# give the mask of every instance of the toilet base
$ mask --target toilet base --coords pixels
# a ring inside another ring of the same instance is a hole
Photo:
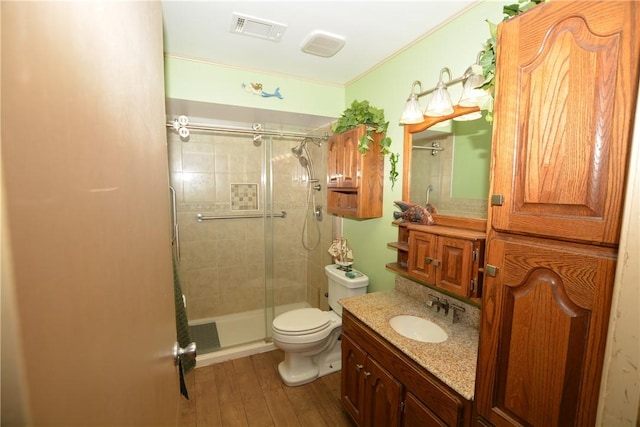
[[[283,382],[288,386],[300,386],[312,382],[318,378],[329,374],[341,370],[341,348],[339,340],[337,345],[333,345],[332,351],[326,351],[316,356],[302,356],[298,354],[285,352],[285,360],[278,365],[278,372]]]

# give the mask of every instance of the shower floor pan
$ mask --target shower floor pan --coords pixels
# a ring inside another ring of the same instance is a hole
[[[213,318],[197,320],[189,323],[192,340],[196,342],[198,349],[198,354],[196,360],[196,367],[205,366],[255,354],[273,350],[277,348],[274,344],[265,340],[265,318],[263,310],[254,310],[247,312],[234,314]],[[276,307],[275,314],[276,316],[284,312],[299,308],[309,307],[307,303],[299,303]]]

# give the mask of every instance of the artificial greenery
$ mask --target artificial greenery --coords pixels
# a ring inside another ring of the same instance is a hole
[[[397,153],[391,153],[389,159],[391,167],[389,175],[389,178],[392,184],[392,191],[399,174],[397,171],[397,164],[399,156],[399,154]]]
[[[483,110],[487,110],[486,119],[490,124],[493,120],[493,101],[495,85],[496,57],[497,24],[494,24],[487,20],[489,26],[490,36],[485,44],[484,51],[480,61],[485,79],[482,89],[486,90],[490,95],[486,100],[486,104],[479,106]],[[526,11],[548,0],[518,0],[518,3],[503,6],[504,17],[502,21],[503,22]]]
[[[365,156],[369,149],[369,145],[373,140],[373,132],[384,135],[380,142],[380,151],[383,155],[390,155],[389,160],[391,165],[390,180],[392,184],[392,190],[398,177],[398,173],[396,168],[399,155],[390,151],[391,139],[386,134],[388,128],[389,122],[385,120],[384,111],[371,105],[367,100],[361,101],[354,100],[349,108],[345,109],[342,115],[334,124],[332,129],[334,133],[340,133],[357,127],[364,124],[366,127],[366,131],[365,135],[361,136],[358,142],[358,151]]]

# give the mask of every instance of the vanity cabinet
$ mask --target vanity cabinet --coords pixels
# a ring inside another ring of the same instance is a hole
[[[640,39],[636,24],[640,21],[640,3],[634,2],[546,2],[501,24],[498,29],[494,145],[492,152],[490,208],[476,387],[478,424],[508,426],[595,426],[615,271],[630,138],[637,92]]]
[[[399,425],[402,394],[402,385],[359,346],[348,337],[343,335],[342,341],[343,365],[347,369],[343,377],[347,377],[343,384],[342,399],[344,406],[359,426],[379,425],[390,426]]]
[[[483,264],[485,237],[484,233],[474,231],[438,226],[409,225],[408,260],[407,272],[409,276],[466,298],[476,298],[480,297],[481,270],[479,266]]]
[[[471,402],[462,397],[365,325],[345,309],[343,313],[341,402],[358,426],[410,427],[417,426],[467,426],[471,424]]]
[[[368,151],[364,156],[358,150],[358,142],[360,137],[366,134],[366,127],[362,125],[330,137],[328,141],[327,211],[332,214],[357,218],[376,218],[382,216],[384,157],[380,152],[380,142],[383,136],[374,132]]]

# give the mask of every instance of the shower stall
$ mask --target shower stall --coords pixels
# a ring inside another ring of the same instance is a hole
[[[287,310],[309,306],[325,308],[326,278],[322,267],[331,261],[326,251],[332,237],[332,220],[323,220],[323,207],[326,196],[322,177],[326,176],[326,149],[322,130],[315,130],[316,136],[301,132],[269,131],[260,124],[208,125],[190,124],[186,116],[169,122],[167,133],[170,180],[174,217],[174,251],[178,259],[178,270],[185,299],[191,337],[198,346],[197,366],[204,365],[275,348],[271,342],[271,324],[274,317]]]

